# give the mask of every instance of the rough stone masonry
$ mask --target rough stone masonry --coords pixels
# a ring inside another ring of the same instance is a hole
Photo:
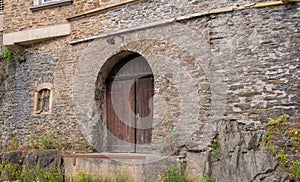
[[[153,115],[151,154],[166,156],[186,155],[188,173],[199,178],[205,172],[215,176],[221,181],[288,181],[287,174],[278,167],[278,163],[271,154],[264,150],[261,138],[267,121],[284,113],[288,116],[290,122],[299,123],[300,96],[299,31],[300,8],[299,3],[280,3],[276,6],[257,7],[261,1],[194,0],[190,1],[170,0],[146,0],[128,4],[117,5],[123,1],[102,2],[97,0],[74,0],[71,4],[32,11],[33,1],[4,0],[5,9],[4,34],[18,32],[62,24],[71,24],[70,35],[38,41],[22,42],[12,47],[19,54],[25,57],[25,61],[19,61],[16,57],[14,67],[7,69],[9,75],[2,87],[3,95],[0,122],[2,149],[5,144],[10,145],[13,135],[19,142],[20,147],[28,147],[31,133],[37,138],[46,135],[57,135],[67,151],[92,146],[98,152],[106,152],[108,132],[106,126],[106,89],[105,80],[114,66],[120,60],[114,56],[127,51],[138,53],[146,59],[152,70],[154,78]],[[52,112],[48,114],[33,114],[35,87],[43,83],[53,84]],[[216,137],[220,142],[223,160],[211,163],[209,157],[212,141]]]

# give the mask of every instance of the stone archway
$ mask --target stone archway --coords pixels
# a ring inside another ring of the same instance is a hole
[[[112,69],[107,76],[104,83],[101,78],[104,78],[101,71],[98,76],[95,93],[96,102],[102,115],[105,116],[104,122],[107,129],[106,138],[106,151],[111,152],[126,152],[149,153],[151,149],[152,124],[153,118],[152,108],[153,106],[152,99],[154,92],[154,86],[152,70],[144,57],[137,53],[130,51],[121,51],[107,60],[107,64],[113,65]],[[114,66],[111,62],[115,62],[116,59],[117,61]]]
[[[105,80],[114,66],[119,60],[118,56],[122,56],[129,52],[137,52],[143,56],[148,62],[153,72],[155,89],[155,93],[153,99],[154,109],[153,113],[152,150],[158,153],[164,152],[165,153],[171,152],[176,147],[180,147],[186,145],[194,150],[199,150],[198,146],[204,147],[210,143],[211,136],[214,135],[215,128],[214,123],[207,122],[221,116],[224,108],[216,107],[221,99],[213,99],[213,97],[222,95],[224,89],[218,88],[224,86],[221,84],[210,86],[210,73],[208,69],[209,61],[209,48],[204,40],[199,40],[199,36],[194,36],[197,39],[189,45],[190,41],[179,43],[175,35],[182,33],[182,28],[171,25],[170,25],[130,33],[110,38],[115,39],[114,44],[112,44],[104,38],[95,40],[88,45],[78,63],[75,74],[73,90],[76,119],[82,128],[82,132],[90,143],[100,152],[106,151],[107,147],[107,143],[106,114],[102,104],[105,103]],[[169,34],[162,39],[159,32],[167,32],[171,30],[175,31],[173,35]],[[195,41],[198,42],[199,47],[194,47]],[[191,35],[187,35],[186,39],[193,37],[192,33]],[[168,147],[171,143],[174,147]]]

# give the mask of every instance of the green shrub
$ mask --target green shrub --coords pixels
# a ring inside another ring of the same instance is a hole
[[[165,170],[163,174],[159,173],[158,176],[161,181],[162,182],[193,182],[193,180],[186,175],[186,174],[181,171],[180,171],[174,166],[172,165],[170,166],[166,169]]]
[[[201,182],[215,182],[218,180],[214,179],[214,177],[204,174],[202,177],[202,178]]]
[[[84,171],[81,171],[81,170],[77,172],[77,180],[80,182],[103,182],[101,181],[103,180],[98,177],[94,175],[95,176],[93,176],[88,173]]]
[[[116,178],[116,182],[127,182],[128,181],[128,177],[126,175],[119,173],[118,173]]]
[[[12,57],[12,51],[8,50],[9,49],[4,49],[2,52],[2,60],[3,58],[6,62],[6,64],[8,67],[12,67],[13,66]]]
[[[25,182],[39,181],[40,182],[63,182],[63,175],[59,168],[49,169],[44,170],[37,166],[37,167],[33,169],[33,168],[24,169],[20,178],[19,179],[20,181]]]
[[[0,168],[1,180],[8,181],[12,181],[17,180],[20,182],[31,182],[35,181],[44,182],[50,182],[48,181],[55,182],[63,182],[63,175],[59,168],[49,169],[41,169],[38,165],[34,168],[30,168],[22,169],[22,165],[18,164],[8,163],[4,165],[0,165]]]
[[[44,149],[55,149],[55,140],[54,136],[50,135],[52,136],[48,135],[44,135],[40,138],[39,143],[41,148]]]
[[[6,163],[8,164],[0,165],[0,171],[1,177],[0,179],[3,181],[8,181],[15,180],[19,179],[22,175],[22,166],[18,164],[10,163]]]
[[[292,163],[291,168],[290,168],[293,173],[300,179],[300,159],[296,160],[298,161],[292,161]]]

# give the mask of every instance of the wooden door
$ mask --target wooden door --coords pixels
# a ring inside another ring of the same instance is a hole
[[[107,127],[109,131],[108,134],[108,151],[113,152],[135,152],[135,119],[134,110],[135,104],[134,97],[134,86],[133,88],[130,86],[134,85],[133,80],[123,80],[121,81],[116,81],[108,83],[107,88]]]
[[[144,78],[141,78],[136,80],[135,88],[136,92],[135,100],[136,114],[136,151],[139,152],[143,152],[148,151],[150,150],[150,146],[152,134],[152,127],[153,113],[152,115],[153,104],[152,100],[154,91],[153,88],[153,77],[148,77]]]
[[[150,151],[150,147],[152,134],[152,122],[153,118],[152,109],[153,108],[152,99],[154,91],[153,77],[150,67],[145,59],[132,59],[135,57],[131,55],[130,59],[126,59],[121,61],[117,64],[115,66],[108,77],[106,82],[107,86],[106,94],[107,102],[107,121],[108,135],[107,146],[108,152],[143,152]]]

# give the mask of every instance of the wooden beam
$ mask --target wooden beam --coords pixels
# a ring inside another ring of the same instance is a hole
[[[300,0],[280,0],[284,3],[295,3],[300,2]]]
[[[259,3],[254,5],[255,8],[264,7],[273,6],[285,4],[281,1],[274,1],[276,2],[271,2]]]
[[[279,1],[269,2],[259,3],[254,5],[255,8],[265,7],[272,6],[281,5],[289,3],[299,3],[300,1],[300,0],[283,0]]]

